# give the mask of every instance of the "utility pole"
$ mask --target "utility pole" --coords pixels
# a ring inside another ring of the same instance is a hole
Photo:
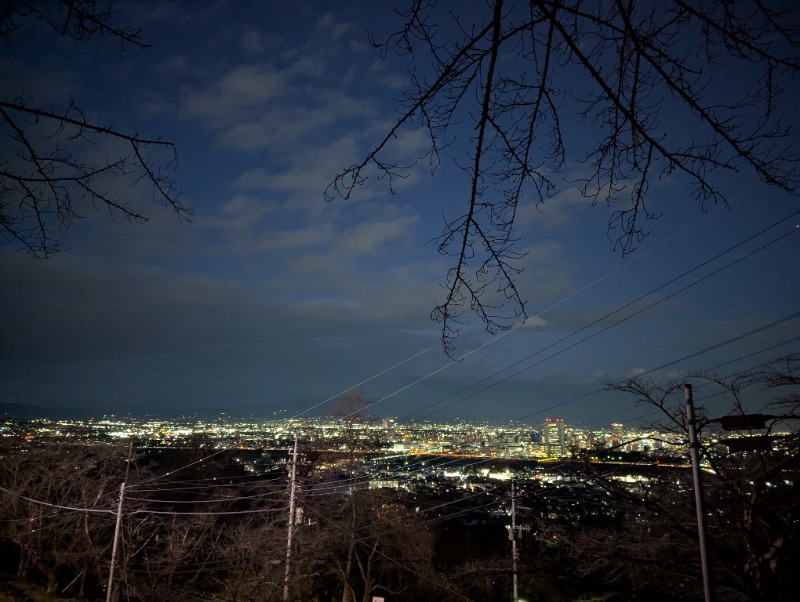
[[[697,435],[697,426],[695,417],[691,384],[685,384],[684,389],[686,404],[687,421],[689,440],[689,448],[692,466],[699,542],[705,602],[715,602],[715,597],[707,547],[707,525],[704,507],[704,497],[700,463],[699,450],[700,446]]]
[[[112,553],[107,590],[106,602],[111,602],[112,598],[114,573],[118,548],[119,537],[121,528],[122,510],[126,483],[122,482],[120,489],[117,513],[115,531],[112,548]]]
[[[285,568],[283,600],[289,602],[289,585],[291,566],[291,560],[292,542],[294,533],[295,519],[296,471],[298,447],[298,442],[297,433],[295,433],[294,447],[292,457],[292,462],[290,486],[289,514],[287,540]]]
[[[517,569],[518,555],[516,537],[516,502],[515,481],[512,480],[511,489],[512,498],[511,513],[511,524],[510,537],[512,544],[513,597],[513,602],[518,602],[518,580]]]
[[[112,548],[112,554],[109,572],[106,601],[111,602],[113,590],[113,583],[119,539],[121,527],[122,511],[126,484],[129,479],[130,469],[133,451],[133,440],[131,440],[129,446],[129,450],[126,467],[125,480],[121,483],[116,520],[115,531]]]

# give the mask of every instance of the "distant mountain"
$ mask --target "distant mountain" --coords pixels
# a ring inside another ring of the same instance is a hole
[[[0,403],[0,416],[23,419],[47,418],[52,419],[85,419],[111,415],[136,417],[141,418],[148,417],[171,418],[189,415],[197,419],[214,419],[224,415],[232,419],[256,418],[261,419],[283,419],[314,405],[316,400],[296,399],[291,401],[263,402],[226,406],[217,406],[206,408],[181,408],[175,407],[168,409],[151,405],[141,405],[134,408],[129,407],[125,408],[112,405],[100,407],[83,404],[65,403],[61,405],[32,405],[16,403]],[[312,416],[318,414],[311,412]]]
[[[15,403],[0,403],[0,416],[12,418],[31,419],[44,417],[51,419],[69,419],[88,418],[97,415],[97,410],[83,406],[78,405],[66,404],[62,406],[46,406],[30,405]]]

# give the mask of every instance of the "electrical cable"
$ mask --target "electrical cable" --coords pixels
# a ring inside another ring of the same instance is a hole
[[[460,598],[471,602],[470,598],[435,581],[426,576],[414,569],[392,558],[375,547],[374,552],[396,565],[446,591]],[[350,535],[345,529],[329,521],[328,522],[329,524],[346,535]],[[314,509],[308,508],[313,512],[322,520],[326,520],[328,519]]]
[[[14,492],[1,486],[0,491],[10,495],[16,496],[20,499],[33,503],[44,506],[65,510],[76,512],[106,514],[116,514],[116,511],[112,509],[102,509],[82,508],[56,504],[34,499]]]
[[[735,259],[687,285],[593,333],[535,363],[515,372],[508,376],[428,415],[436,413],[481,393],[573,348],[650,309],[733,266],[763,250],[798,232],[798,228],[794,227],[788,231],[765,244]],[[481,380],[439,401],[435,405],[477,385],[565,341],[634,304],[732,251],[763,233],[800,213],[798,211],[723,251],[683,273],[675,277],[585,326],[535,352],[528,355]],[[363,410],[394,396],[444,369],[443,367],[367,405]],[[419,411],[408,416],[417,415]]]
[[[692,223],[675,232],[622,265],[610,270],[603,275],[573,292],[534,316],[528,318],[504,331],[488,341],[456,359],[452,360],[433,372],[395,392],[391,396],[399,393],[462,361],[469,356],[500,340],[525,325],[528,321],[540,317],[587,290],[619,271],[626,268],[676,237],[687,231],[706,218],[708,214],[704,214]],[[382,375],[435,348],[440,347],[439,343],[428,347],[404,360],[348,388],[343,391],[296,414],[289,420],[294,419],[322,406]],[[800,213],[799,211],[780,221],[784,221]],[[470,326],[461,332],[469,331],[476,326]]]
[[[796,211],[760,230],[754,234],[729,248],[724,251],[665,283],[642,296],[571,334],[567,337],[534,353],[529,355],[515,363],[464,389],[462,391],[466,390],[513,367],[526,360],[590,327],[600,321],[635,303],[645,297],[650,295],[664,287],[689,274],[729,252],[739,247],[762,234],[799,214],[800,216],[800,211]],[[484,348],[488,345],[524,325],[524,322],[513,327],[508,331],[462,356],[459,360],[454,360],[391,393],[370,403],[361,410],[366,409],[397,395],[442,371],[448,367],[462,360],[466,357]],[[643,311],[652,307],[676,294],[685,291],[688,286],[664,298],[660,301],[640,310],[629,316],[583,339],[577,343],[559,351],[545,359],[550,359],[607,330],[612,327],[637,315]],[[647,253],[643,253],[627,263],[610,271],[603,276],[567,297],[537,315],[541,315],[587,289],[646,254]],[[159,476],[153,477],[137,485],[156,480],[170,475],[195,465],[227,450],[229,448],[222,448],[210,456],[171,471]],[[363,384],[372,380],[424,353],[435,347],[431,346],[379,373],[360,383]],[[474,396],[475,395],[501,383],[518,374],[538,365],[543,362],[538,362],[513,374],[460,400],[455,403],[459,403]],[[295,415],[294,419],[336,398],[341,393],[322,402]],[[690,285],[691,286],[700,282],[726,268],[738,263],[741,259],[735,261]],[[688,229],[688,227],[672,235],[657,245],[651,248],[648,252],[654,249]],[[745,258],[783,238],[782,236],[774,241],[744,256]],[[454,403],[437,410],[437,412],[455,405]],[[354,385],[342,393],[346,392],[358,387],[359,385]],[[453,396],[449,396],[440,401],[437,404],[451,397]],[[461,391],[454,394],[458,395]]]

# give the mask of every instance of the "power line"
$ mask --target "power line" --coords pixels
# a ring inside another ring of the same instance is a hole
[[[532,364],[525,367],[462,398],[427,415],[430,416],[473,397],[547,361],[562,354],[595,337],[623,323],[733,266],[798,231],[794,228],[756,249],[733,260],[712,272],[701,277],[677,290],[598,330]],[[500,374],[513,367],[569,339],[628,307],[681,278],[695,271],[700,267],[740,246],[740,243],[663,284],[586,325],[564,337],[532,353],[461,390],[465,391]],[[682,358],[648,371],[648,373],[667,367],[682,360],[689,359],[694,356],[687,356]],[[783,319],[786,320],[796,317],[798,313]],[[704,353],[712,349],[706,349],[696,354]],[[753,333],[749,333],[741,336],[748,336]],[[583,396],[594,394],[591,392]],[[452,395],[443,399],[450,399]],[[771,324],[764,328],[775,325]]]
[[[640,377],[646,376],[654,373],[658,371],[711,351],[753,335],[791,320],[800,316],[800,312],[795,313],[775,320],[771,322],[725,340],[711,345],[703,349],[678,358],[654,368],[648,370],[638,375]],[[536,414],[545,412],[591,396],[608,390],[607,387],[601,387],[565,401],[554,404],[545,408],[518,418],[517,420],[523,420]],[[756,353],[763,352],[771,349],[776,346],[772,345]],[[797,336],[782,343],[783,344],[796,340]]]
[[[743,355],[728,361],[709,368],[706,372],[710,372],[716,370],[721,367],[736,363],[741,361],[766,352],[771,351],[781,346],[800,340],[800,337],[793,337],[780,342]],[[775,359],[772,359],[728,374],[719,379],[724,381],[734,377],[743,372],[748,372],[774,364]],[[695,401],[702,401],[725,393],[728,391],[722,391],[698,399]],[[639,420],[658,413],[659,412],[651,412],[647,414],[635,416],[631,419]],[[710,382],[704,382],[695,387],[695,391],[714,384]],[[595,394],[608,389],[598,389],[589,394]],[[570,402],[564,402],[556,405],[563,405]]]
[[[462,361],[469,356],[500,340],[525,325],[528,321],[540,317],[606,279],[615,273],[629,266],[696,225],[709,214],[704,214],[694,222],[677,231],[620,266],[614,268],[538,313],[515,325],[491,339],[487,342],[475,348],[456,359],[450,361],[441,367],[385,397],[372,403],[368,407],[394,396],[448,368]],[[338,397],[359,387],[425,353],[441,345],[436,343],[391,366],[329,398],[295,414],[292,419],[299,417],[332,401]],[[472,329],[475,325],[463,329],[462,333]]]
[[[83,508],[50,503],[25,496],[0,486],[0,491],[35,504],[64,510],[87,513],[110,514],[115,514],[115,510],[109,509]]]

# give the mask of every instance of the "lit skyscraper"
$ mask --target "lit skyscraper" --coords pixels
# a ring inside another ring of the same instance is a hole
[[[546,448],[548,457],[553,458],[564,457],[566,450],[566,426],[564,420],[559,418],[556,419],[546,418],[542,426],[542,442]]]
[[[624,425],[621,423],[611,423],[612,431],[612,441],[614,445],[619,445],[623,442],[624,438]]]

